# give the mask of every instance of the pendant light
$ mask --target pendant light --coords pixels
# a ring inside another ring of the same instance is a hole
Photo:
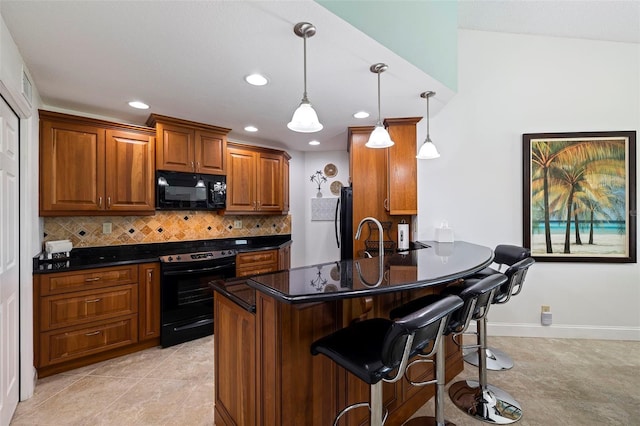
[[[434,159],[440,157],[440,155],[436,147],[433,143],[430,138],[429,131],[429,98],[435,95],[436,93],[432,91],[428,91],[420,94],[421,97],[427,99],[427,134],[426,138],[417,155],[416,159]]]
[[[294,33],[304,39],[304,90],[302,99],[300,104],[294,113],[291,120],[287,125],[290,130],[303,133],[312,133],[322,130],[323,126],[319,121],[318,117],[307,97],[306,56],[306,39],[316,34],[316,27],[307,22],[299,22],[294,27]]]
[[[384,127],[381,120],[380,103],[380,74],[388,69],[387,65],[383,63],[378,63],[370,66],[370,71],[378,75],[378,120],[374,129],[370,136],[368,142],[364,145],[369,148],[386,148],[394,145],[394,143],[391,139],[387,131]]]

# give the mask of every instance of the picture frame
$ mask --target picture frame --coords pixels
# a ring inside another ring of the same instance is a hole
[[[523,244],[537,261],[556,262],[588,262],[637,263],[636,131],[600,131],[595,132],[538,133],[523,134]]]

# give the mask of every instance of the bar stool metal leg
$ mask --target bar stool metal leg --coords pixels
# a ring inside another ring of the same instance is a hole
[[[435,417],[419,417],[411,419],[403,424],[403,426],[455,426],[455,423],[445,420],[444,411],[445,385],[445,351],[444,340],[442,337],[437,340],[437,350],[435,356],[435,380],[426,382],[413,384],[418,386],[436,383],[435,398]]]
[[[469,415],[480,421],[498,424],[510,424],[519,420],[522,416],[522,410],[520,405],[511,395],[497,387],[487,384],[487,378],[486,357],[484,356],[486,349],[486,315],[477,321],[478,335],[479,381],[467,380],[454,383],[449,390],[450,397],[455,405]]]

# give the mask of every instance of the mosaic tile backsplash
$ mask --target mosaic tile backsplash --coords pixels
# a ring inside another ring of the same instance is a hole
[[[291,220],[289,215],[283,216],[221,216],[216,213],[204,211],[176,211],[172,212],[158,212],[153,216],[114,216],[92,217],[44,217],[44,241],[62,240],[67,239],[71,240],[74,247],[89,247],[149,243],[172,242],[224,238],[231,238],[286,234],[291,234]],[[110,234],[103,234],[103,223],[112,223],[112,230]],[[242,221],[242,228],[233,228],[236,220]]]

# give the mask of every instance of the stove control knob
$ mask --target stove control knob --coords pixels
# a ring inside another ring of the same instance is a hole
[[[177,256],[176,260],[179,260],[177,261],[181,260],[181,256]]]
[[[169,262],[173,261],[173,257],[171,256],[169,256],[168,259]]]
[[[225,251],[221,251],[221,255],[225,255],[226,254]]]

